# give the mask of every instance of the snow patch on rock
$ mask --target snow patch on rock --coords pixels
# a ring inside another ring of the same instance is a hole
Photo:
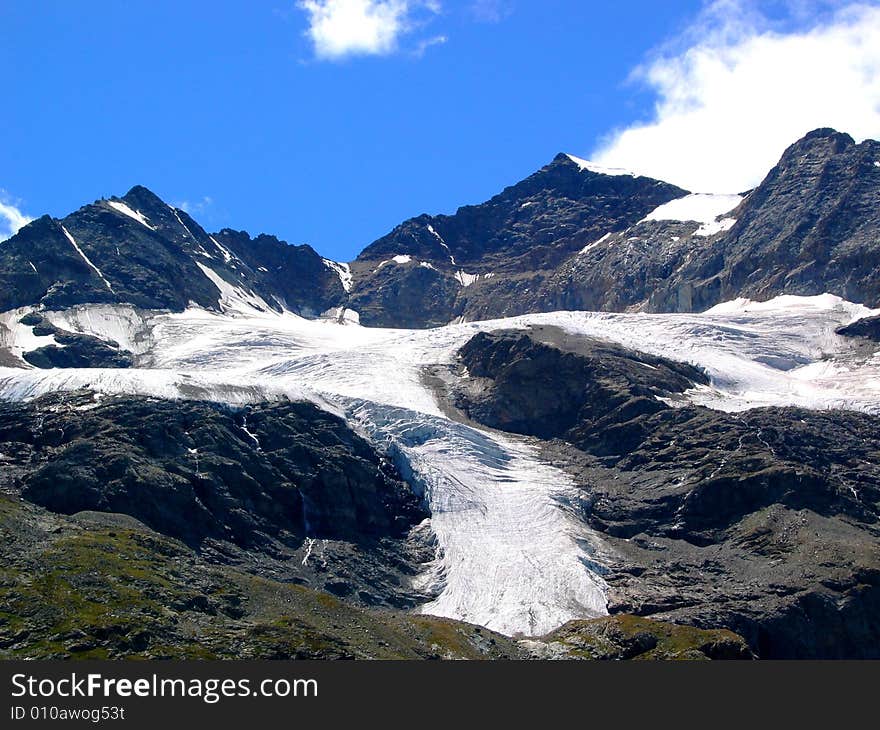
[[[337,274],[343,287],[346,292],[350,292],[352,285],[352,275],[349,264],[337,262],[327,259],[322,259],[323,263]]]
[[[150,224],[147,218],[138,211],[134,210],[124,203],[125,202],[109,200],[107,204],[118,212],[135,220],[149,229],[154,231],[157,229]]]
[[[692,221],[707,225],[715,222],[718,217],[735,209],[743,200],[742,196],[736,195],[723,195],[695,193],[671,201],[660,206],[646,216],[642,221]]]

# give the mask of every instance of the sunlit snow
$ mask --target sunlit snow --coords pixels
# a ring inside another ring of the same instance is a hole
[[[462,287],[468,287],[481,278],[481,275],[468,273],[462,270],[456,271],[455,277]]]
[[[634,172],[619,168],[614,168],[602,166],[590,161],[568,154],[567,157],[573,162],[578,165],[580,169],[600,174],[611,176],[626,176],[637,177],[638,175]]]
[[[114,201],[110,200],[106,201],[110,206],[119,212],[135,220],[151,230],[156,230],[156,228],[150,224],[147,218],[138,211],[133,210],[126,204],[120,201]]]
[[[671,201],[660,206],[647,215],[643,221],[692,221],[704,224],[713,224],[718,217],[733,210],[743,201],[742,195],[727,195],[701,194],[691,194]]]
[[[349,264],[336,262],[328,259],[322,259],[323,263],[337,274],[343,287],[346,292],[350,292],[352,285],[352,275]]]
[[[608,232],[599,239],[589,244],[579,251],[579,254],[584,254],[595,248],[610,238],[613,234],[612,232]]]

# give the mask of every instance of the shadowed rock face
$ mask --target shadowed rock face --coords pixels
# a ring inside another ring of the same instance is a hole
[[[459,352],[461,361],[472,377],[459,392],[455,403],[473,419],[499,429],[546,438],[561,438],[587,421],[600,430],[605,422],[616,423],[668,408],[657,398],[671,396],[708,380],[702,372],[691,366],[628,350],[612,343],[589,339],[580,340],[577,352],[565,352],[537,338],[551,338],[559,333],[550,327],[533,333],[511,332],[478,333]]]
[[[261,293],[264,299],[273,306],[281,303],[289,310],[312,318],[344,302],[345,293],[338,275],[325,264],[323,259],[308,245],[291,245],[273,236],[262,234],[252,238],[246,232],[223,229],[212,237],[238,256],[248,270],[249,282],[255,292]]]
[[[653,311],[700,311],[722,301],[740,297],[764,300],[780,294],[814,295],[829,292],[849,300],[875,306],[880,302],[880,169],[874,162],[880,160],[880,143],[870,140],[857,145],[850,136],[827,129],[816,130],[790,147],[776,166],[733,215],[738,220],[735,226],[681,266],[665,287],[651,296],[649,308]]]
[[[238,411],[202,402],[169,402],[130,397],[96,400],[90,393],[43,397],[32,404],[0,404],[0,491],[15,493],[56,513],[70,514],[87,511],[123,513],[220,561],[253,566],[253,570],[328,588],[366,603],[411,604],[416,598],[402,574],[415,572],[422,556],[406,547],[409,530],[428,515],[394,468],[338,418],[306,403],[262,404]],[[313,544],[319,544],[310,563],[308,555]]]
[[[156,530],[197,547],[206,538],[225,539],[248,548],[282,534],[298,544],[306,536],[357,541],[385,535],[404,536],[412,524],[425,516],[417,500],[393,469],[339,419],[307,403],[263,404],[239,412],[200,402],[167,402],[138,398],[115,398],[103,403],[81,405],[60,399],[57,410],[18,404],[1,405],[0,440],[21,466],[7,465],[4,482],[14,481],[27,499],[67,515],[84,510],[119,512],[131,515]]]
[[[741,297],[763,300],[782,294],[814,295],[828,292],[875,307],[880,301],[880,281],[877,274],[880,257],[880,215],[877,211],[880,200],[880,144],[870,140],[857,144],[847,135],[826,129],[816,130],[790,147],[764,181],[734,210],[723,216],[737,220],[730,230],[706,237],[698,235],[698,222],[643,221],[596,244],[585,252],[571,257],[537,285],[519,304],[530,311],[579,310],[676,312],[702,311],[720,302]]]
[[[471,418],[491,426],[553,440],[544,444],[545,457],[568,470],[585,491],[584,520],[603,533],[617,553],[608,573],[610,611],[643,615],[706,628],[724,626],[744,636],[762,658],[880,658],[880,418],[846,411],[817,412],[793,408],[763,408],[733,415],[693,406],[670,407],[680,392],[704,377],[695,369],[588,340],[576,346],[541,328],[529,333],[500,332],[477,335],[460,350],[460,361],[470,375],[452,387],[451,401]]]

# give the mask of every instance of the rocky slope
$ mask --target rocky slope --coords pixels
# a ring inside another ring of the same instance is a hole
[[[631,617],[574,623],[544,640],[518,642],[477,626],[435,617],[360,609],[329,594],[287,582],[280,582],[210,562],[184,544],[155,532],[125,514],[82,512],[69,517],[54,514],[16,498],[0,494],[0,659],[95,659],[118,658],[161,659],[613,659],[713,659],[752,658],[742,639],[728,632],[695,630]]]
[[[590,496],[583,518],[607,537],[616,552],[609,570],[610,611],[635,614],[706,627],[726,626],[744,636],[762,658],[878,658],[880,648],[880,419],[852,412],[767,408],[731,414],[690,406],[673,407],[677,393],[704,380],[701,372],[615,346],[572,340],[553,329],[537,328],[530,334],[504,332],[477,335],[459,353],[469,376],[453,387],[448,397],[468,416],[491,426],[547,438],[546,457],[564,466]]]
[[[660,205],[685,194],[683,190],[660,181],[613,171],[597,171],[582,161],[561,153],[549,165],[481,205],[461,207],[454,216],[419,216],[398,226],[391,233],[366,247],[352,265],[354,280],[349,306],[359,312],[364,324],[372,326],[435,326],[461,316],[473,318],[524,312],[515,302],[575,252],[609,232],[623,231]]]
[[[337,418],[308,403],[269,403],[236,410],[206,403],[122,397],[104,399],[86,392],[52,395],[27,403],[0,403],[0,492],[16,495],[59,514],[73,514],[84,511],[123,513],[160,533],[182,541],[211,562],[240,565],[259,574],[310,585],[367,605],[411,606],[423,598],[409,585],[421,562],[432,557],[431,543],[423,544],[415,528],[428,514],[393,466]]]

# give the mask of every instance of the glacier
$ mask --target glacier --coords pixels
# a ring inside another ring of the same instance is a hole
[[[308,400],[340,416],[392,458],[431,510],[429,528],[436,537],[437,553],[415,582],[425,595],[422,612],[473,622],[508,635],[538,636],[572,619],[607,614],[605,569],[610,548],[577,515],[586,495],[564,471],[544,461],[534,440],[462,423],[447,416],[424,377],[427,367],[454,363],[457,350],[479,331],[553,325],[576,335],[604,338],[637,350],[697,365],[710,376],[710,384],[686,392],[687,401],[730,412],[771,405],[796,405],[815,409],[844,408],[880,414],[880,356],[834,333],[837,327],[880,312],[833,296],[781,297],[761,304],[737,299],[700,314],[619,314],[588,312],[556,312],[414,330],[367,328],[333,319],[308,320],[287,312],[276,312],[231,285],[219,313],[194,307],[180,313],[152,312],[116,305],[85,305],[58,312],[40,312],[56,327],[116,341],[136,355],[137,367],[130,369],[41,370],[25,367],[0,367],[0,399],[28,400],[46,393],[87,388],[103,394],[137,394],[170,399],[203,399],[237,405],[277,399]],[[0,347],[16,357],[43,343],[18,321],[29,309],[0,315]]]

